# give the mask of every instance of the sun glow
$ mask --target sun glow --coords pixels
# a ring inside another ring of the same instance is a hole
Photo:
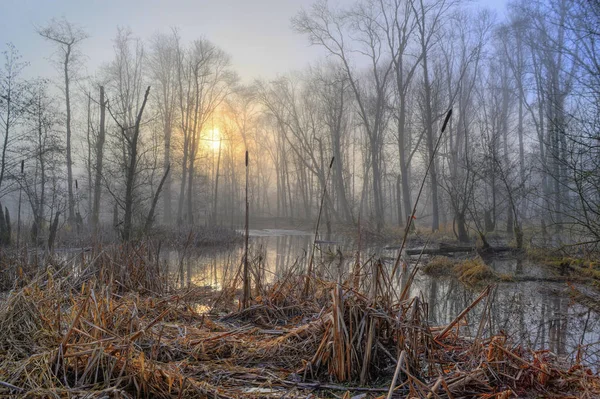
[[[215,127],[209,131],[209,135],[207,139],[208,141],[208,147],[214,151],[218,151],[220,147],[222,144],[222,137],[218,128]]]

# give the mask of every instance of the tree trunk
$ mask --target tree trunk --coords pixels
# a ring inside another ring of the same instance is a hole
[[[184,138],[184,143],[182,165],[182,177],[180,186],[178,203],[177,222],[178,225],[181,226],[182,222],[185,194],[186,185],[187,179],[187,175],[189,144],[189,136]]]
[[[469,237],[468,232],[466,227],[465,214],[460,212],[456,214],[456,222],[458,233],[458,238],[459,242],[464,243],[469,241]]]
[[[105,127],[106,105],[104,87],[100,86],[100,124],[96,144],[96,163],[95,170],[94,193],[94,199],[92,215],[92,226],[95,232],[97,232],[99,225],[99,214],[101,198],[101,184],[103,164],[103,153],[105,138]]]
[[[401,190],[402,180],[401,175],[397,176],[396,192],[396,196],[398,219],[398,225],[401,229],[405,226],[405,222],[404,217],[402,211]]]
[[[334,174],[337,196],[344,220],[350,224],[352,221],[352,215],[348,201],[344,182],[343,165],[342,161],[341,148],[342,120],[344,112],[344,86],[342,83],[340,90],[340,103],[335,123],[335,127],[332,133],[332,138],[333,154],[335,161],[335,167]]]
[[[6,167],[6,153],[8,145],[9,139],[10,128],[11,120],[11,106],[12,99],[11,84],[12,80],[9,80],[6,98],[6,105],[7,113],[5,123],[5,132],[3,144],[2,149],[2,156],[0,168],[0,189],[2,185]]]
[[[54,245],[55,240],[58,227],[59,217],[60,213],[58,210],[55,215],[54,220],[51,226],[50,231],[48,242],[48,251],[51,251]]]
[[[35,216],[37,219],[36,224],[38,230],[43,228],[44,215],[45,211],[44,209],[45,205],[45,194],[46,178],[45,173],[46,169],[45,152],[40,151],[44,148],[43,127],[41,111],[41,98],[39,98],[38,107],[39,112],[38,117],[38,145],[40,149],[39,159],[40,165],[40,195],[39,202]],[[24,177],[24,161],[21,162],[21,176]],[[37,245],[37,235],[34,239]]]
[[[381,174],[380,155],[379,144],[377,139],[373,139],[371,142],[371,152],[373,175],[373,186],[374,202],[376,225],[377,230],[379,233],[382,229],[384,224],[383,215],[383,202],[382,197]]]
[[[88,186],[88,210],[90,215],[93,208],[93,201],[92,192],[93,188],[92,173],[92,154],[91,131],[91,94],[89,91],[87,94],[88,98],[87,111],[87,129],[86,133],[87,145],[87,163],[86,165],[88,181],[87,188]]]
[[[250,283],[248,251],[249,249],[249,213],[248,190],[249,166],[249,155],[246,149],[245,156],[246,179],[245,182],[245,225],[244,248],[243,278],[243,287],[242,308],[245,309],[248,307],[250,299],[251,294]]]
[[[214,194],[212,219],[211,224],[216,226],[217,222],[217,208],[218,200],[219,178],[220,169],[221,153],[221,140],[219,140],[219,144],[217,161],[217,165],[215,177],[215,185]]]
[[[425,98],[425,124],[427,148],[430,159],[434,158],[434,152],[433,113],[431,103],[431,89],[428,71],[427,55],[424,54],[422,63],[423,63],[424,84]],[[431,183],[432,221],[432,231],[435,231],[439,229],[439,218],[438,195],[438,187],[436,162],[434,161],[431,165],[430,175]],[[423,51],[427,51],[424,47]]]
[[[137,172],[136,168],[138,159],[137,148],[140,130],[141,119],[150,91],[150,87],[149,85],[145,93],[144,99],[137,116],[132,137],[131,138],[129,144],[129,164],[127,168],[126,182],[125,207],[123,237],[123,241],[130,241],[132,230],[133,202],[134,188]]]
[[[8,246],[10,242],[9,238],[7,225],[2,206],[0,203],[0,246]]]
[[[171,136],[172,132],[171,125],[170,111],[169,109],[167,118],[165,119],[164,136],[164,156],[163,167],[165,171],[166,179],[164,189],[164,193],[163,198],[164,202],[163,219],[163,224],[168,225],[172,223],[172,181],[171,174],[166,172],[170,168],[171,158]]]
[[[66,55],[65,53],[64,68],[65,89],[66,111],[66,150],[67,172],[68,194],[68,202],[69,222],[73,222],[75,219],[75,204],[73,190],[72,156],[71,151],[71,118],[70,95],[70,89],[69,87],[70,83],[68,69],[69,62],[71,51],[71,45],[68,45]]]
[[[187,204],[186,219],[186,223],[192,226],[194,222],[193,217],[193,189],[194,167],[194,157],[195,159],[194,152],[192,149],[192,153],[189,158],[188,174],[187,193]]]
[[[406,155],[405,136],[406,131],[405,126],[405,116],[404,105],[401,105],[401,110],[398,125],[398,143],[400,167],[400,175],[402,190],[402,199],[406,215],[402,215],[400,221],[401,225],[406,225],[405,217],[410,217],[409,213],[411,212],[412,208],[409,184],[408,171],[408,163]]]
[[[165,182],[169,173],[170,169],[170,165],[168,165],[158,187],[153,199],[152,204],[145,223],[144,230],[145,235],[150,229],[154,221],[154,215],[156,206]]]

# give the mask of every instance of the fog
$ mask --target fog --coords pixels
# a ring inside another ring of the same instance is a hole
[[[0,1],[0,397],[173,398],[317,398],[600,397],[600,293],[600,0],[372,0],[74,1]]]
[[[62,232],[104,229],[129,240],[159,228],[217,225],[239,228],[244,224],[246,191],[245,151],[249,153],[248,194],[250,221],[313,222],[321,212],[324,226],[361,224],[371,230],[404,229],[408,222],[421,231],[444,231],[465,242],[498,231],[518,241],[550,239],[553,243],[598,242],[597,47],[598,4],[576,1],[465,3],[458,1],[363,1],[285,3],[281,2],[229,3],[203,8],[199,3],[153,4],[146,9],[130,2],[123,13],[96,3],[89,9],[61,2],[54,11],[48,4],[4,2],[4,48],[1,81],[2,167],[0,173],[0,196],[11,221],[35,231],[36,241],[46,236],[57,212]],[[453,113],[444,132],[441,125],[450,109]]]

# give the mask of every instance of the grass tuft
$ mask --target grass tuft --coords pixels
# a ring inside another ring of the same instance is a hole
[[[447,275],[452,274],[453,268],[455,265],[455,261],[445,256],[435,256],[423,267],[423,271],[428,274],[436,276]]]
[[[434,276],[454,276],[467,285],[476,285],[484,282],[496,280],[508,281],[512,281],[512,276],[508,275],[499,275],[492,270],[480,257],[460,260],[456,260],[443,256],[435,256],[423,268],[424,273]]]
[[[561,254],[554,254],[542,248],[529,248],[527,251],[527,257],[531,260],[551,268],[560,270],[561,274],[571,271],[578,275],[592,279],[592,285],[600,285],[600,260],[574,256],[565,256]]]
[[[498,279],[500,277],[479,257],[470,259],[457,263],[454,267],[454,272],[460,281],[469,285],[476,285],[484,282]]]

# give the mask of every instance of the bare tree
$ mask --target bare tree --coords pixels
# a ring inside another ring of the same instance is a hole
[[[574,86],[574,81],[579,65],[569,54],[568,48],[573,39],[566,28],[566,24],[569,17],[569,10],[575,3],[570,0],[553,0],[546,3],[517,2],[511,5],[512,12],[527,16],[529,23],[524,36],[530,55],[530,73],[535,83],[535,95],[537,103],[537,117],[535,121],[539,145],[540,171],[543,178],[542,187],[544,198],[542,217],[543,227],[548,219],[554,224],[555,232],[560,233],[563,223],[564,205],[569,202],[567,197],[568,189],[565,166],[567,155],[568,101]]]
[[[71,151],[72,129],[72,117],[70,84],[73,77],[74,70],[81,55],[78,46],[80,42],[88,37],[87,33],[79,27],[64,19],[52,19],[48,25],[37,29],[38,34],[53,43],[57,48],[60,62],[64,76],[64,86],[66,113],[66,151],[69,221],[75,220],[75,202],[73,190],[73,173],[72,168],[73,164]]]
[[[124,241],[128,241],[131,237],[132,231],[134,192],[135,180],[138,174],[139,156],[140,128],[143,114],[150,92],[150,86],[148,86],[144,95],[144,97],[136,116],[134,126],[129,126],[121,125],[116,117],[114,120],[119,126],[120,132],[126,143],[127,153],[127,160],[125,178],[124,216],[123,231],[122,235]],[[165,175],[169,172],[167,168]]]
[[[39,243],[39,237],[46,223],[46,209],[48,205],[48,198],[57,194],[48,192],[55,189],[49,185],[51,177],[59,172],[63,164],[61,157],[64,146],[58,132],[60,124],[59,118],[62,116],[54,103],[45,81],[37,81],[32,91],[32,99],[27,111],[27,115],[25,135],[26,139],[19,150],[25,167],[18,180],[30,204],[33,216],[33,226],[31,232],[31,237],[34,243]]]
[[[195,167],[200,147],[200,142],[207,123],[231,91],[237,79],[236,75],[230,70],[230,60],[228,55],[209,41],[202,39],[193,42],[190,48],[186,51],[178,42],[177,51],[178,61],[177,72],[179,120],[183,137],[183,149],[182,176],[178,212],[178,221],[182,220],[183,212],[185,207],[187,223],[193,224],[193,206]]]
[[[562,162],[565,178],[562,188],[565,192],[565,199],[562,209],[564,223],[574,235],[577,241],[597,246],[600,241],[600,170],[600,148],[599,141],[600,122],[599,118],[600,112],[600,32],[598,28],[600,21],[600,2],[596,1],[571,0],[567,3],[569,7],[565,18],[554,19],[554,24],[562,23],[565,30],[564,56],[577,67],[573,69],[573,88],[578,90],[572,92],[568,102],[571,106],[568,122],[564,131],[564,155]]]
[[[369,3],[358,3],[350,12],[337,12],[330,9],[324,1],[320,1],[312,6],[311,12],[301,11],[293,20],[293,25],[298,32],[306,34],[313,45],[321,46],[339,60],[347,77],[358,107],[358,113],[368,140],[368,144],[372,179],[376,228],[381,231],[384,223],[384,214],[382,192],[382,149],[387,117],[387,106],[389,87],[393,65],[383,54],[383,37],[380,16]],[[364,79],[359,79],[359,72],[354,68],[350,56],[353,52],[363,56],[369,66]]]
[[[344,161],[347,157],[344,144],[348,138],[349,132],[350,114],[352,102],[348,81],[343,70],[338,65],[332,64],[315,70],[310,82],[310,90],[318,94],[318,107],[320,111],[319,117],[323,120],[325,130],[329,132],[329,145],[331,149],[331,154],[334,159],[333,180],[335,189],[333,191],[338,206],[337,211],[343,221],[351,223],[353,219],[344,172]],[[324,169],[327,160],[321,155],[321,169]],[[325,170],[319,175],[324,176]]]
[[[456,111],[456,118],[449,123],[445,144],[446,152],[443,158],[447,163],[447,170],[444,170],[445,162],[441,166],[441,173],[447,172],[443,177],[441,185],[446,191],[454,218],[453,225],[457,238],[462,242],[468,241],[467,218],[475,186],[478,181],[477,172],[479,154],[473,150],[473,144],[477,142],[476,115],[477,117],[476,96],[477,84],[481,82],[482,65],[485,61],[483,51],[493,26],[493,20],[488,12],[483,11],[473,15],[465,12],[457,12],[451,17],[453,22],[444,31],[444,39],[441,43],[441,65],[446,84],[447,95]]]
[[[159,34],[154,37],[151,42],[151,51],[149,57],[149,64],[150,78],[154,83],[156,88],[155,93],[156,101],[163,129],[164,146],[163,167],[165,171],[169,168],[171,163],[172,141],[173,128],[176,122],[175,118],[177,89],[177,33],[175,30],[172,35]],[[163,208],[163,223],[168,224],[173,223],[172,210],[172,179],[171,174],[165,172],[166,179],[164,183]]]
[[[142,135],[142,118],[150,92],[150,85],[144,90],[144,49],[140,40],[134,37],[131,31],[119,28],[115,42],[115,59],[106,69],[109,89],[112,93],[106,106],[116,126],[116,134],[112,134],[112,170],[108,170],[103,177],[105,184],[119,208],[123,210],[122,237],[126,241],[133,237],[134,215],[140,220],[141,228],[145,220],[147,201],[154,196],[149,192],[152,188],[154,173],[157,166],[155,147],[152,136]]]
[[[217,164],[214,173],[214,184],[211,223],[216,225],[219,193],[219,184],[222,165],[229,168],[230,180],[230,200],[228,204],[232,213],[238,205],[234,200],[237,191],[241,189],[241,183],[235,179],[241,177],[241,173],[237,174],[235,168],[242,168],[243,152],[248,151],[255,155],[254,165],[258,166],[249,170],[251,179],[257,179],[256,174],[260,173],[259,165],[265,161],[258,158],[259,150],[255,148],[256,140],[252,133],[258,123],[257,118],[260,112],[259,103],[256,98],[255,92],[252,87],[238,86],[234,92],[226,98],[224,106],[220,111],[221,115],[218,122],[220,128],[218,137],[207,137],[210,147],[217,152]],[[250,199],[259,202],[260,189],[257,194]],[[254,202],[253,206],[255,211],[258,204]],[[214,123],[210,123],[214,130]]]
[[[92,226],[95,233],[98,229],[99,225],[99,218],[102,190],[102,178],[104,158],[104,146],[106,135],[106,109],[107,101],[105,98],[105,91],[104,86],[100,86],[99,105],[100,103],[100,114],[99,127],[95,145],[95,167],[94,190],[93,197],[92,220]]]
[[[9,165],[8,152],[9,147],[15,136],[15,130],[24,119],[30,100],[28,94],[31,85],[26,81],[22,80],[20,76],[27,63],[23,62],[15,46],[9,43],[6,50],[2,52],[4,60],[3,67],[0,71],[0,127],[3,133],[0,164],[0,189],[4,188],[3,184],[5,181],[6,170]]]
[[[434,135],[434,123],[443,115],[443,111],[436,108],[434,101],[434,83],[431,76],[432,72],[430,64],[433,50],[437,43],[438,33],[442,27],[446,15],[456,3],[455,1],[441,0],[432,1],[418,0],[411,5],[415,15],[417,28],[416,30],[422,56],[421,64],[422,70],[422,88],[423,92],[422,107],[422,122],[425,133],[427,152],[430,159],[434,157],[434,146],[436,139]],[[432,230],[439,230],[439,225],[438,164],[434,161],[430,170],[432,214]]]
[[[405,216],[409,214],[412,208],[409,180],[411,157],[411,150],[409,146],[411,139],[408,123],[409,114],[409,96],[413,81],[424,55],[415,42],[416,34],[416,16],[413,10],[415,0],[379,0],[378,4],[383,17],[383,24],[385,36],[385,40],[393,65],[395,89],[394,107],[395,111],[393,115],[396,126],[400,170],[398,190],[398,219],[401,226],[405,225]],[[406,215],[402,215],[401,208],[403,202]],[[402,202],[400,200],[400,192],[402,197]]]

